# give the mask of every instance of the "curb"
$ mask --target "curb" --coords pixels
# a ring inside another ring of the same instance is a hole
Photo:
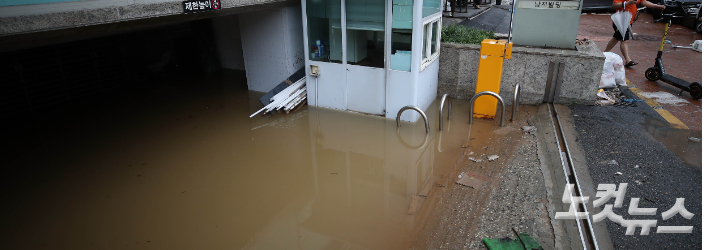
[[[689,129],[689,127],[683,123],[683,122],[668,111],[663,108],[659,103],[654,100],[650,98],[644,97],[638,93],[644,92],[638,88],[634,85],[627,78],[626,81],[629,89],[640,99],[641,99],[652,108],[676,129]]]
[[[487,8],[483,10],[478,13],[477,13],[473,16],[466,19],[471,20],[478,17],[479,16],[488,11],[491,9],[491,6],[487,6],[489,7],[485,7]]]

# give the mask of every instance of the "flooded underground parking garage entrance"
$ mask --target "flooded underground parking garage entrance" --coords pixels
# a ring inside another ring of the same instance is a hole
[[[454,184],[459,168],[480,174],[487,186],[498,185],[503,164],[522,140],[517,122],[500,129],[497,121],[475,119],[473,125],[468,124],[468,100],[454,100],[452,120],[444,120],[444,131],[438,131],[437,105],[432,105],[427,111],[432,133],[426,134],[423,122],[405,123],[398,129],[393,119],[306,106],[294,112],[247,118],[262,106],[257,100],[262,93],[246,91],[244,74],[226,71],[216,76],[173,81],[143,96],[130,99],[111,106],[84,113],[89,118],[57,120],[63,129],[44,128],[22,151],[15,151],[5,169],[14,169],[6,176],[0,249],[116,249],[120,248],[183,249],[392,249],[429,248],[427,241],[445,222],[438,211],[447,191],[465,187]],[[468,157],[482,158],[485,154],[499,154],[502,159],[488,164],[469,162]],[[483,206],[488,198],[485,186],[470,201]],[[527,119],[523,107],[518,121]]]

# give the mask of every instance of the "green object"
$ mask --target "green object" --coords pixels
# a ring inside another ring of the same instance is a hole
[[[516,239],[511,239],[507,237],[502,239],[492,239],[484,238],[483,241],[484,245],[490,250],[543,250],[539,243],[527,233],[520,233],[520,240]]]
[[[450,25],[442,28],[442,33],[441,42],[446,42],[462,44],[479,44],[485,39],[495,39],[494,31],[489,31],[469,28],[464,26],[458,25]]]

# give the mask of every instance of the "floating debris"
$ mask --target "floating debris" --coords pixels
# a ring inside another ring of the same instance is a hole
[[[477,159],[470,157],[468,159],[474,162],[481,162],[482,160],[481,159]]]
[[[615,175],[624,175],[620,172],[616,172]]]
[[[639,165],[635,165],[634,168],[640,168],[640,166]]]
[[[307,96],[306,89],[306,82],[304,77],[291,85],[274,96],[270,99],[272,102],[250,116],[250,118],[263,111],[265,114],[273,110],[282,110],[288,113],[292,110],[296,108],[300,108],[305,102]]]
[[[492,156],[488,156],[488,161],[492,161],[497,159],[500,157],[497,155],[490,155]]]
[[[612,160],[607,163],[609,165],[618,165],[618,162],[614,161],[616,160]]]

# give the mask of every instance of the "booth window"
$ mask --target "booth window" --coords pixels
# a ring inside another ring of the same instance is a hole
[[[421,70],[425,69],[431,62],[438,58],[440,46],[441,22],[441,18],[436,18],[424,22],[422,32],[422,65]]]
[[[308,58],[313,61],[336,62],[342,62],[342,37],[340,29],[341,15],[341,7],[340,0],[306,0],[307,29],[308,39]]]
[[[386,0],[345,0],[346,20],[346,42],[347,64],[354,65],[380,68],[384,68],[384,59],[385,55],[384,51],[385,31],[385,14]]]
[[[413,0],[392,0],[392,29],[391,44],[390,69],[395,70],[410,72],[411,70],[412,33],[413,25]]]

